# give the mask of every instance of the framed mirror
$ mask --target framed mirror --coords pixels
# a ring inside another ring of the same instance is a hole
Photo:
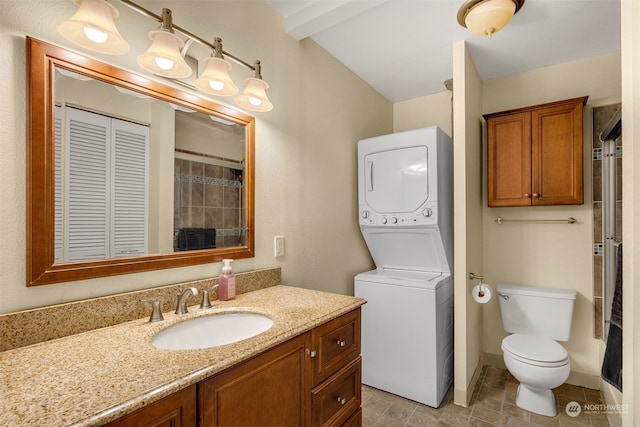
[[[215,262],[227,258],[240,259],[254,256],[254,137],[254,118],[196,95],[35,39],[27,38],[27,286],[32,286]]]

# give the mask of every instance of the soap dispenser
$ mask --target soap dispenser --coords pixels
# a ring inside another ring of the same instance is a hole
[[[231,265],[232,259],[223,259],[222,262],[223,262],[222,273],[218,280],[218,299],[221,301],[226,301],[234,299],[236,294],[236,288],[235,275],[233,274]]]

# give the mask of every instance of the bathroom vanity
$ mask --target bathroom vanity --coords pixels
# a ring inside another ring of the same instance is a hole
[[[240,295],[233,301],[215,302],[212,310],[200,310],[194,305],[186,315],[165,314],[166,321],[150,323],[142,319],[0,353],[0,372],[9,388],[0,403],[3,422],[13,425],[108,425],[112,426],[161,425],[204,426],[231,425],[244,426],[267,422],[272,425],[321,426],[361,426],[360,306],[365,302],[358,298],[284,286],[276,286]],[[254,337],[219,347],[197,350],[161,350],[152,346],[150,340],[154,335],[172,325],[187,319],[229,312],[259,313],[270,317],[274,323],[271,329]]]

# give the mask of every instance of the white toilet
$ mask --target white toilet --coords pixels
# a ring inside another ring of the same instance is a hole
[[[499,284],[497,290],[504,331],[512,333],[502,341],[502,348],[507,369],[520,383],[517,391],[516,404],[523,409],[546,416],[556,416],[556,403],[552,389],[558,387],[566,381],[570,372],[570,366],[568,354],[564,347],[555,341],[568,341],[570,337],[574,303],[576,298],[576,291],[567,289],[556,289],[521,285]]]

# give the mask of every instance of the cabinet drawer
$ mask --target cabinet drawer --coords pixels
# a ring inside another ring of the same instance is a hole
[[[317,427],[342,426],[361,406],[361,358],[359,357],[321,385],[312,390],[312,426]]]
[[[345,423],[343,423],[341,427],[362,427],[362,410],[360,407],[357,412],[352,415]]]
[[[312,330],[312,350],[316,353],[313,357],[313,385],[317,385],[337,371],[359,355],[361,350],[361,322],[360,318],[361,314],[361,309],[357,309]]]

